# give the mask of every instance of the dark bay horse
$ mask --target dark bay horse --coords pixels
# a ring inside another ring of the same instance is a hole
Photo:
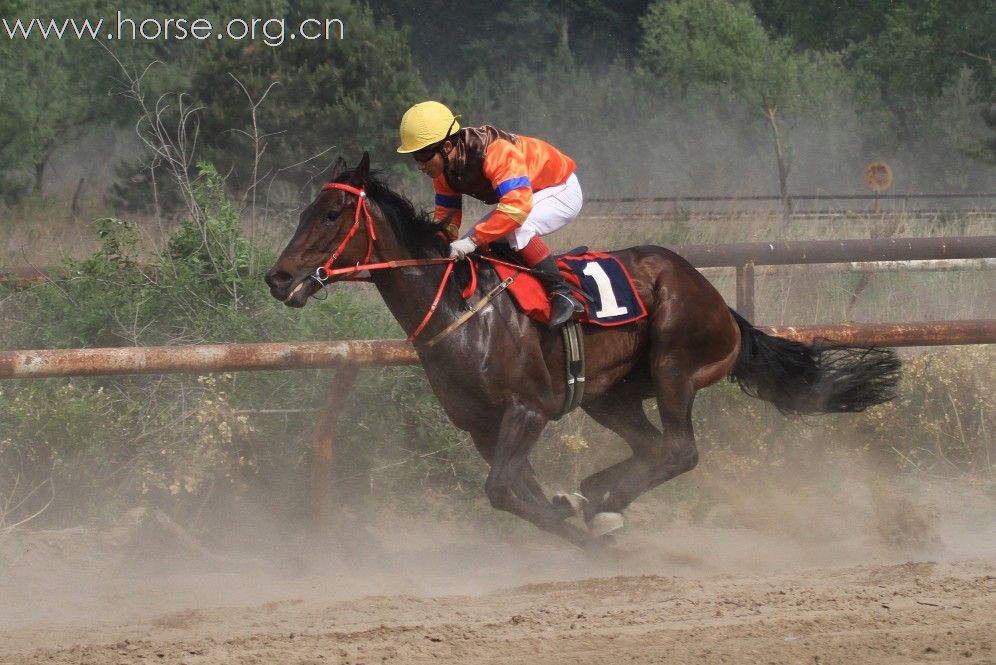
[[[451,421],[471,436],[478,451],[491,466],[484,488],[492,506],[519,516],[582,547],[604,542],[603,535],[622,525],[622,511],[640,494],[696,466],[698,456],[692,430],[691,412],[695,392],[729,376],[750,394],[772,402],[785,413],[857,412],[893,397],[900,364],[893,351],[803,344],[765,335],[730,309],[713,286],[683,258],[660,246],[642,246],[611,252],[625,265],[649,313],[646,319],[614,328],[583,325],[587,381],[581,408],[602,425],[620,435],[632,449],[632,456],[582,480],[579,495],[547,498],[527,457],[548,421],[559,417],[566,390],[562,337],[523,315],[507,294],[501,294],[434,346],[422,343],[448,328],[469,307],[456,280],[445,280],[453,266],[441,227],[370,173],[368,155],[351,171],[340,157],[328,185],[303,212],[294,235],[266,277],[272,295],[291,307],[302,307],[323,285],[372,265],[369,276],[406,333],[419,332],[413,343],[433,390]],[[477,291],[484,294],[499,282],[492,268],[482,264]],[[659,429],[646,417],[642,401],[655,397],[663,428]],[[567,520],[581,509],[588,530]]]

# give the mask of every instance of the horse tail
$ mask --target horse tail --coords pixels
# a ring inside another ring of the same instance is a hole
[[[848,347],[817,339],[810,345],[768,335],[760,331],[731,309],[741,333],[741,350],[730,376],[749,395],[771,402],[783,413],[804,414],[843,412],[860,412],[871,406],[891,400],[895,397],[902,363],[892,349]]]

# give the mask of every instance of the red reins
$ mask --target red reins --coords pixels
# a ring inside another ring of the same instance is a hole
[[[322,191],[336,189],[356,195],[358,200],[355,211],[353,224],[343,240],[324,263],[310,276],[323,286],[338,276],[352,275],[363,271],[425,265],[448,264],[431,305],[422,320],[413,333],[408,336],[407,341],[412,342],[427,326],[437,308],[446,285],[453,272],[456,258],[403,259],[369,263],[373,252],[373,244],[376,239],[372,216],[368,207],[368,199],[365,190],[343,183],[333,183],[323,184]],[[337,268],[332,267],[350,241],[357,233],[361,224],[361,213],[365,219],[368,235],[368,243],[367,252],[363,262],[353,266]],[[479,255],[481,259],[515,268],[524,272],[529,272],[527,268],[487,256]],[[476,270],[471,262],[472,279],[463,295],[466,300],[476,289]]]

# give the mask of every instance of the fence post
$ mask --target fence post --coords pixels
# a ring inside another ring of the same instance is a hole
[[[311,521],[318,531],[327,527],[328,492],[329,488],[331,463],[333,459],[338,418],[355,382],[360,367],[353,365],[345,365],[334,373],[324,404],[316,422],[312,440],[312,455],[310,467],[309,501],[311,505]]]
[[[736,267],[736,308],[739,314],[749,321],[753,322],[755,313],[754,288],[754,262],[747,262],[747,263]]]

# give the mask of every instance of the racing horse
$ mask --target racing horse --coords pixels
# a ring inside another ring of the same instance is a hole
[[[547,422],[560,416],[566,390],[562,335],[525,316],[507,294],[500,294],[469,317],[461,283],[449,279],[454,268],[441,226],[371,172],[366,152],[353,170],[339,157],[328,183],[300,216],[296,232],[265,277],[272,296],[292,307],[303,307],[325,285],[366,271],[395,318],[410,336],[433,391],[453,425],[467,432],[490,467],[484,490],[493,507],[514,514],[583,548],[603,545],[624,522],[622,513],[640,494],[695,467],[698,459],[691,418],[695,392],[728,377],[750,394],[769,401],[786,414],[856,412],[893,398],[900,364],[892,350],[838,347],[817,341],[809,345],[764,334],[729,308],[715,288],[687,260],[663,247],[641,246],[610,252],[625,266],[649,314],[641,320],[616,327],[583,326],[587,382],[580,407],[599,423],[618,434],[632,448],[631,456],[582,480],[579,493],[546,497],[528,458]],[[476,292],[491,292],[500,281],[491,266],[481,264]],[[655,397],[661,423],[660,429],[647,418],[642,402]],[[584,518],[586,529],[569,519],[577,513]]]

